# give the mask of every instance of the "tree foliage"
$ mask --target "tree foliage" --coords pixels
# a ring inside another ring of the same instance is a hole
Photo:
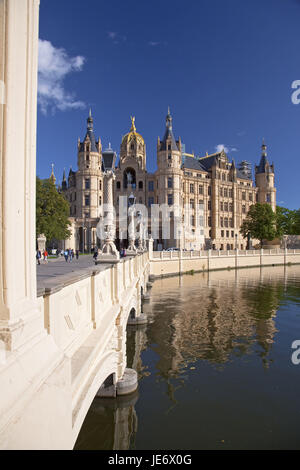
[[[263,240],[272,240],[277,237],[276,222],[276,215],[269,204],[256,203],[256,204],[251,206],[248,213],[241,226],[240,231],[244,238],[246,238],[249,236],[253,239],[258,239],[262,246]]]
[[[300,235],[300,210],[290,210],[283,207],[277,206],[276,211],[276,220],[277,230],[278,236],[289,235]]]
[[[55,185],[51,179],[42,180],[37,177],[36,184],[36,235],[43,234],[45,235],[48,241],[55,239],[59,240],[63,240],[70,237],[70,232],[68,228],[70,224],[69,217],[69,204],[62,194],[58,192]]]

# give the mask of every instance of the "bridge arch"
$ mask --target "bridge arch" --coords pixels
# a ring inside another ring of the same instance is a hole
[[[112,376],[113,376],[116,381],[118,362],[117,352],[113,351],[109,351],[105,356],[102,355],[97,363],[94,367],[92,372],[89,376],[89,379],[86,383],[79,397],[73,412],[72,421],[72,441],[74,446],[84,421],[92,403],[103,383]]]

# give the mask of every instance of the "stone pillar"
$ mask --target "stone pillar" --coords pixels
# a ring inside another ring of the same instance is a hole
[[[35,225],[36,133],[37,83],[38,27],[38,15],[39,1],[0,0],[0,40],[1,44],[0,55],[0,78],[5,84],[5,104],[0,104],[0,158],[1,189],[0,194],[1,215],[0,252],[1,261],[0,274],[0,338],[6,343],[6,348],[12,351],[43,330],[43,319],[37,308],[36,297],[36,265],[35,261],[36,245]],[[17,264],[12,263],[12,253],[18,252]]]
[[[0,0],[0,80],[5,86],[5,100],[0,103],[0,206],[1,220],[0,243],[0,346],[4,347],[5,353],[4,364],[0,363],[0,448],[11,449],[71,448],[72,437],[68,423],[72,422],[71,411],[66,410],[71,396],[65,393],[63,377],[70,377],[70,371],[64,371],[64,354],[59,352],[53,338],[45,331],[43,311],[37,298],[36,283],[36,235],[35,231],[36,151],[37,75],[39,0]],[[50,417],[45,427],[45,409]],[[17,261],[11,255],[18,252]]]
[[[106,204],[106,208],[104,212],[105,234],[105,238],[103,247],[102,252],[95,263],[108,262],[118,262],[120,259],[120,255],[116,247],[114,242],[115,238],[115,233],[116,229],[114,217],[113,196],[113,182],[115,178],[114,172],[110,170],[105,172],[104,177],[104,204]]]
[[[46,246],[46,238],[44,234],[40,234],[37,239],[38,249],[39,251],[40,249],[41,253],[45,250]]]

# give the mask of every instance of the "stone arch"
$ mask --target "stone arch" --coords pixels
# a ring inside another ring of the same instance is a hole
[[[117,362],[115,350],[102,354],[98,359],[91,372],[86,378],[84,386],[76,404],[76,412],[73,416],[72,437],[73,446],[74,446],[84,421],[91,405],[98,391],[102,385],[110,376],[114,376],[116,381],[118,379],[116,366]]]

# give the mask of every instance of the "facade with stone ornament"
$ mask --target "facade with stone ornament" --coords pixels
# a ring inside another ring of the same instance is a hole
[[[238,231],[251,205],[257,202],[270,204],[275,211],[276,206],[276,193],[274,177],[274,165],[268,162],[266,143],[262,144],[260,162],[256,165],[253,178],[250,163],[243,161],[238,165],[223,151],[199,157],[185,152],[185,147],[180,138],[174,139],[172,117],[168,109],[163,139],[157,138],[157,170],[153,173],[147,172],[145,142],[141,134],[136,131],[135,118],[131,118],[131,128],[121,141],[119,160],[115,169],[115,177],[113,191],[114,204],[117,216],[119,215],[119,206],[122,196],[134,196],[136,203],[146,206],[149,215],[148,224],[148,233],[154,240],[154,249],[166,249],[172,247],[190,250],[210,248],[224,250],[237,248],[246,250],[247,242]],[[88,251],[101,243],[97,238],[96,227],[102,214],[104,174],[103,155],[115,154],[111,147],[103,150],[100,138],[95,138],[93,117],[90,112],[87,122],[87,130],[84,140],[78,140],[77,172],[71,169],[67,179],[64,171],[61,189],[70,204],[71,238],[64,243],[65,247]],[[151,208],[155,204],[163,205],[167,208],[170,225],[170,237],[166,237],[161,227],[163,215],[159,217],[159,231],[153,234],[150,220]],[[127,246],[127,241],[119,242],[120,232],[117,224],[116,238],[118,247]],[[183,229],[175,231],[176,221],[184,221]]]

